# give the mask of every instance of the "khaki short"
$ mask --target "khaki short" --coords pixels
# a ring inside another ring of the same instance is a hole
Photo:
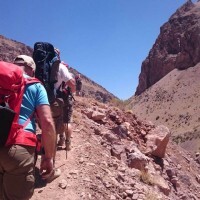
[[[54,103],[53,103],[50,105],[52,114],[52,116],[54,120],[56,131],[57,134],[62,134],[64,131],[64,123],[71,123],[72,119],[73,106],[72,103],[62,99],[61,98],[57,98]]]
[[[65,99],[64,100],[63,115],[63,119],[64,123],[71,123],[72,121],[73,106],[73,101],[71,95],[69,98]]]
[[[0,199],[3,200],[12,200],[26,200],[30,199],[33,194],[34,188],[35,179],[34,174],[35,152],[35,148],[33,147],[18,145],[11,145],[13,146],[0,148]]]

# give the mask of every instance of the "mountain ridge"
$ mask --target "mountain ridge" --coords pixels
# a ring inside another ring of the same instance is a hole
[[[171,71],[176,68],[181,69],[186,69],[195,65],[200,61],[200,56],[199,58],[200,50],[200,34],[199,36],[200,28],[200,2],[195,3],[195,5],[192,1],[188,1],[178,9],[160,29],[160,33],[157,38],[154,44],[147,57],[143,62],[141,68],[141,72],[139,76],[139,83],[136,90],[135,95],[139,95],[162,78]]]
[[[14,59],[17,55],[24,54],[32,57],[33,49],[33,48],[15,40],[6,38],[5,36],[1,35],[0,36],[0,60],[8,62],[13,62]],[[69,65],[69,69],[74,75],[79,74],[81,75],[83,81],[82,94],[83,95],[87,97],[92,97],[96,99],[101,102],[106,102],[111,101],[114,97],[114,99],[118,99],[117,97],[108,91],[103,87],[83,74],[79,72],[74,68],[70,66]]]
[[[187,104],[193,101],[192,110],[196,109],[196,102],[199,98],[197,91],[199,91],[198,77],[199,69],[199,64],[194,67],[183,70],[174,69],[164,77],[141,94],[136,97],[139,99],[129,99],[130,103],[131,109],[121,109],[112,105],[108,101],[106,104],[96,100],[96,91],[101,90],[85,80],[85,85],[90,84],[88,91],[95,91],[95,94],[87,95],[80,97],[76,97],[73,114],[72,150],[68,152],[68,157],[67,161],[65,149],[58,149],[56,157],[55,167],[61,169],[61,176],[50,183],[41,180],[39,173],[39,164],[41,157],[38,157],[38,161],[36,167],[36,180],[35,191],[31,200],[36,200],[40,199],[53,200],[81,200],[95,199],[116,200],[183,200],[200,199],[200,178],[199,173],[200,155],[199,151],[192,154],[174,143],[170,138],[173,136],[170,129],[163,125],[167,122],[169,127],[171,118],[176,120],[175,116],[168,115],[170,110],[175,110],[180,103],[179,100],[183,98]],[[0,39],[0,58],[11,62],[17,54],[23,54],[32,55],[32,49],[20,43],[5,40],[3,45]],[[188,77],[188,72],[197,78],[190,80],[197,80],[197,87],[191,87],[195,82],[187,83],[185,76]],[[177,111],[177,115],[182,120],[181,123],[187,122],[186,127],[191,118]],[[160,113],[153,113],[154,117],[151,122],[152,113],[157,108],[161,108]],[[184,95],[189,88],[193,93],[187,94],[193,97],[188,98]],[[182,92],[181,96],[173,96],[179,88]],[[161,112],[163,108],[167,113]],[[176,107],[171,106],[175,102]],[[178,130],[176,126],[173,131]],[[15,45],[7,45],[6,43]],[[140,113],[144,112],[144,116]]]
[[[193,155],[199,151],[200,132],[198,112],[200,105],[200,98],[199,94],[200,88],[199,76],[200,72],[200,33],[200,2],[194,4],[190,1],[188,1],[177,10],[161,28],[161,32],[155,42],[146,60],[143,62],[140,77],[139,85],[136,94],[128,100],[128,108],[132,109],[135,114],[141,119],[150,120],[157,125],[162,124],[168,127],[172,132],[172,140],[179,144],[184,148],[192,152]]]

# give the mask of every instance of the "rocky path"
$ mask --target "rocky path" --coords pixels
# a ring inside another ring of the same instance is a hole
[[[32,200],[46,199],[50,200],[57,199],[57,200],[64,199],[69,200],[73,199],[76,200],[80,199],[80,194],[84,191],[84,187],[79,184],[80,165],[78,161],[80,154],[80,148],[78,148],[81,144],[82,142],[79,134],[74,134],[73,139],[73,146],[72,150],[68,153],[68,157],[66,160],[66,155],[65,150],[59,150],[57,151],[56,160],[56,167],[60,169],[62,173],[61,176],[56,179],[50,183],[46,184],[43,182],[39,181],[38,185],[36,185],[35,193],[31,199]],[[63,184],[62,188],[60,185]],[[39,164],[39,159],[38,162]]]
[[[200,199],[199,189],[200,179],[198,175],[199,169],[194,160],[177,147],[169,145],[167,150],[167,154],[161,163],[157,163],[152,157],[148,157],[147,170],[147,174],[141,172],[135,164],[146,160],[145,155],[137,149],[138,146],[142,150],[145,146],[143,138],[144,133],[147,134],[149,125],[145,128],[145,124],[137,120],[134,115],[126,113],[112,107],[98,103],[98,102],[83,98],[78,99],[75,107],[73,117],[74,124],[73,125],[74,129],[72,141],[72,149],[68,153],[68,157],[66,160],[66,153],[64,149],[57,151],[56,160],[56,167],[60,169],[62,173],[60,177],[47,184],[37,177],[35,192],[31,200],[119,200],[123,199],[130,200],[147,200],[151,199],[158,200]],[[133,139],[124,137],[125,129],[120,129],[120,131],[114,133],[115,129],[121,121],[131,124],[129,129]],[[98,121],[102,116],[107,120]],[[128,166],[130,160],[133,159],[132,165]],[[132,155],[136,157],[127,157],[127,153]],[[37,167],[41,161],[38,158]],[[174,173],[174,178],[169,175]],[[35,173],[38,174],[38,169]]]
[[[69,200],[92,199],[104,199],[103,188],[95,192],[98,179],[99,174],[104,173],[106,167],[106,163],[109,156],[109,152],[106,153],[107,150],[103,147],[95,136],[91,134],[90,123],[88,124],[87,120],[81,119],[77,116],[76,123],[74,123],[74,131],[72,141],[72,149],[68,153],[67,160],[66,157],[66,153],[64,149],[57,151],[56,160],[56,168],[60,169],[62,173],[60,177],[48,184],[42,181],[37,176],[37,181],[35,191],[33,196],[30,200],[39,200],[43,199],[48,200]],[[40,162],[40,157],[37,162],[37,167]]]

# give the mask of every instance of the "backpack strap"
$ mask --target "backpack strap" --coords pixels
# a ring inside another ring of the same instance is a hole
[[[37,78],[26,78],[25,80],[25,84],[28,85],[28,84],[41,83]],[[23,126],[24,129],[30,122],[33,117],[33,116],[35,112],[36,111],[34,111],[22,126]]]
[[[18,121],[20,113],[21,106],[24,93],[25,89],[25,86],[29,84],[40,83],[40,82],[37,78],[33,78],[29,77],[28,78],[24,78],[24,84],[23,84],[21,89],[19,93],[17,94],[19,95],[18,100],[16,103],[15,110],[13,110],[17,113],[16,114],[14,121],[16,123],[18,123]]]
[[[23,129],[29,124],[32,119],[35,112],[35,110],[25,122],[22,126],[23,126]]]
[[[27,77],[29,78],[25,78],[25,82],[26,86],[27,84],[40,83],[42,84],[40,80],[34,77]]]

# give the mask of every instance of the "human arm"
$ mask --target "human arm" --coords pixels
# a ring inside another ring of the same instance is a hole
[[[60,64],[60,72],[62,81],[66,82],[65,83],[64,89],[65,87],[66,89],[68,86],[73,94],[76,90],[76,83],[72,73],[69,72],[69,71],[64,65]]]
[[[66,86],[70,87],[72,93],[74,93],[76,91],[76,87],[75,80],[73,78],[71,79],[66,82],[65,83],[65,87],[68,87]]]
[[[43,156],[41,161],[40,172],[42,173],[42,177],[45,179],[51,173],[53,169],[53,159],[55,154],[56,142],[56,136],[55,129],[51,113],[50,106],[48,105],[41,105],[36,108],[36,112],[38,117],[42,132],[42,143],[45,151],[45,155]]]

